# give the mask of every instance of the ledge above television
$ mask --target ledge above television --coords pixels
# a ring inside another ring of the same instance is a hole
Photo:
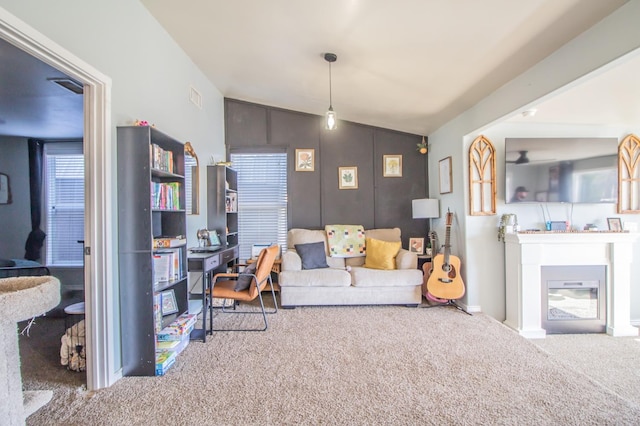
[[[618,191],[618,138],[505,138],[505,163],[506,203],[525,202],[606,203],[617,203]],[[520,197],[516,196],[516,190],[526,189],[526,195],[520,192]]]

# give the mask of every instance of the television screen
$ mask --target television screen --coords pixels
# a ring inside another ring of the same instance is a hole
[[[605,203],[616,203],[618,194],[618,138],[505,138],[505,160],[506,203],[525,202]]]

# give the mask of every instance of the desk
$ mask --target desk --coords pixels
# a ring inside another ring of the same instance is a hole
[[[195,253],[189,252],[187,256],[189,272],[202,272],[203,285],[202,294],[202,329],[194,329],[191,334],[191,340],[201,340],[206,343],[206,336],[207,332],[206,321],[207,313],[209,309],[210,298],[207,297],[207,290],[212,290],[212,279],[215,272],[226,272],[228,262],[236,262],[238,254],[238,246],[223,248],[215,252],[199,253]]]

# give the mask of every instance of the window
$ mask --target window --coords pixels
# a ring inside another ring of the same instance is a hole
[[[82,266],[84,257],[82,240],[84,240],[84,159],[81,142],[67,142],[65,143],[46,143],[44,149],[45,200],[46,242],[46,265],[51,266],[67,267],[72,266]]]
[[[244,259],[251,258],[251,249],[253,244],[277,243],[283,251],[286,249],[288,200],[287,195],[287,153],[272,153],[242,154],[231,154],[232,167],[238,172],[238,204],[239,258]]]

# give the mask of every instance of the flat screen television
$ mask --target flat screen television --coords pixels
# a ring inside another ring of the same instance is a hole
[[[506,203],[525,202],[604,203],[617,203],[618,191],[618,138],[505,138],[505,161]]]

